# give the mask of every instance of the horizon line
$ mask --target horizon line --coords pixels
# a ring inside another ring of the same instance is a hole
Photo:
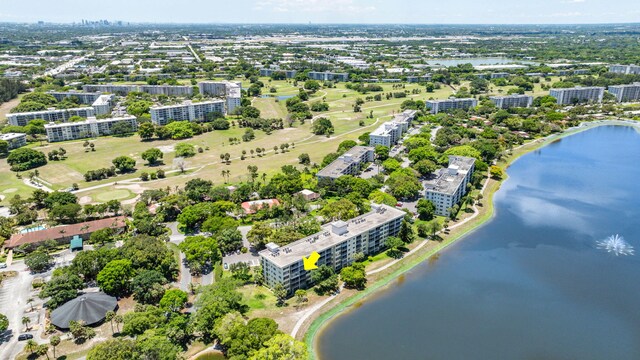
[[[126,23],[130,25],[245,25],[334,25],[365,26],[363,25],[402,26],[566,26],[589,25],[640,25],[640,21],[628,22],[599,22],[553,23],[530,23],[526,22],[520,23],[400,23],[388,22],[390,23],[378,22],[367,23],[359,22],[339,22],[335,23],[327,22],[228,22],[155,22],[141,21],[97,19],[97,20],[81,19],[77,21],[60,22],[43,20],[31,21],[22,21],[0,20],[0,24],[31,25],[38,25],[42,23],[50,25],[72,25],[81,24],[83,20],[91,22],[107,21],[111,23],[120,22]]]

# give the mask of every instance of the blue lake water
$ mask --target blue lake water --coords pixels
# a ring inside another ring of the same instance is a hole
[[[380,294],[368,299],[359,307],[340,316],[323,329],[316,341],[321,360],[427,359],[640,359],[640,133],[631,127],[604,126],[568,137],[522,157],[508,169],[509,178],[495,196],[495,218],[446,251],[437,259],[419,265]],[[597,247],[596,242],[618,233],[638,251],[636,255],[616,256]]]

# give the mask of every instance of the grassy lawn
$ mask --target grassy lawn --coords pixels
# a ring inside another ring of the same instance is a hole
[[[107,187],[87,190],[83,189],[126,180],[131,181],[145,189],[181,186],[191,178],[198,177],[211,180],[218,184],[223,184],[222,170],[230,170],[230,182],[247,181],[247,165],[257,165],[260,173],[273,174],[284,165],[297,165],[299,154],[309,153],[312,162],[320,163],[326,154],[335,150],[340,142],[348,139],[355,140],[363,133],[372,131],[383,122],[391,119],[394,113],[398,112],[401,103],[406,99],[446,98],[452,94],[452,88],[444,87],[431,93],[412,94],[405,98],[394,98],[387,100],[366,102],[362,107],[362,112],[354,113],[352,107],[356,99],[376,95],[373,93],[364,95],[345,88],[345,83],[338,83],[335,88],[320,90],[311,96],[310,102],[326,99],[329,106],[329,111],[313,114],[328,117],[334,123],[335,133],[330,137],[312,135],[310,121],[266,135],[261,131],[255,131],[256,137],[252,142],[229,145],[229,137],[241,138],[245,129],[235,128],[202,134],[187,140],[162,140],[142,142],[137,135],[126,137],[103,137],[91,140],[95,145],[96,151],[86,153],[83,140],[54,143],[35,143],[28,146],[45,153],[63,147],[67,152],[67,159],[49,163],[39,169],[41,179],[50,185],[54,190],[67,188],[76,182],[80,188],[79,196],[90,196],[92,201],[125,200],[135,196],[130,190]],[[181,141],[209,149],[186,160],[189,170],[186,174],[168,173],[166,178],[147,182],[137,181],[141,172],[153,172],[158,169],[173,170],[172,163],[175,156],[173,146]],[[130,156],[137,161],[137,171],[99,181],[85,182],[83,176],[87,171],[111,166],[114,158],[121,155]],[[5,160],[0,160],[0,195],[6,195],[1,204],[7,204],[9,198],[16,194],[26,197],[34,190],[14,176]],[[286,117],[285,101],[278,101],[274,98],[255,98],[254,103],[263,113],[264,117]],[[268,93],[270,87],[276,87],[276,96],[298,94],[298,88],[293,86],[293,81],[271,81],[267,78],[261,78],[266,88],[264,92]],[[149,167],[141,158],[141,153],[152,147],[159,147],[164,153],[163,165]],[[295,147],[284,153],[275,153],[272,148],[283,143],[295,143]],[[250,149],[266,148],[267,154],[260,157],[250,155]],[[228,165],[221,163],[219,156],[229,152],[233,161]],[[393,89],[393,84],[379,84],[385,89],[383,93],[403,91],[405,89]],[[406,84],[405,90],[420,89],[418,84]],[[240,161],[243,149],[246,153],[246,160]],[[244,80],[242,86],[249,87],[248,81]],[[364,121],[364,126],[360,126],[360,121]]]
[[[239,289],[243,296],[243,303],[248,306],[250,310],[249,312],[256,310],[272,310],[276,309],[276,299],[272,292],[264,287],[260,287],[253,285],[246,285]]]

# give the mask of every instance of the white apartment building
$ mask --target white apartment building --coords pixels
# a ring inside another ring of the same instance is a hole
[[[495,104],[497,108],[504,109],[518,107],[528,107],[532,106],[533,102],[533,96],[527,95],[510,95],[506,96],[493,96],[489,98]]]
[[[27,144],[26,138],[26,134],[22,133],[6,133],[4,134],[0,134],[0,140],[8,142],[8,147],[10,150],[24,146]]]
[[[449,156],[449,163],[448,168],[439,170],[433,179],[425,182],[425,198],[434,204],[436,209],[435,214],[442,216],[450,216],[450,210],[454,205],[458,204],[466,192],[468,184],[471,180],[472,175],[475,168],[475,158],[456,156]]]
[[[193,93],[193,88],[190,86],[185,86],[179,85],[175,86],[171,85],[140,85],[130,84],[132,85],[124,84],[93,84],[89,85],[83,85],[83,92],[93,92],[112,93],[122,95],[126,95],[130,92],[142,92],[155,95],[178,96],[191,96]]]
[[[374,160],[374,148],[363,146],[355,146],[346,152],[324,168],[319,171],[316,175],[318,179],[329,179],[334,180],[344,175],[357,175],[363,166],[365,164]]]
[[[374,147],[380,145],[390,147],[396,144],[408,130],[412,120],[414,120],[417,111],[413,110],[405,110],[404,112],[395,116],[394,120],[385,123],[369,134],[369,146]]]
[[[623,65],[618,64],[614,65],[610,65],[609,68],[609,72],[623,74],[640,74],[640,66],[631,64],[632,65]]]
[[[232,113],[237,108],[241,106],[241,82],[234,82],[224,81],[218,82],[212,81],[198,82],[200,94],[218,97],[224,97],[226,100],[226,113],[228,114]]]
[[[47,93],[50,94],[59,101],[62,101],[66,98],[70,98],[74,97],[78,99],[80,104],[89,105],[94,108],[95,115],[102,115],[109,114],[114,104],[115,95],[111,94],[103,94],[99,92],[94,93],[76,92],[77,91],[59,92],[51,91]]]
[[[307,257],[313,252],[317,252],[320,256],[316,264],[318,267],[324,265],[329,266],[337,272],[352,263],[355,254],[360,253],[371,255],[379,252],[385,248],[387,238],[398,234],[404,217],[406,213],[398,209],[385,205],[372,204],[372,211],[348,221],[338,221],[323,225],[320,232],[281,247],[273,243],[266,244],[268,248],[259,252],[265,283],[273,289],[278,283],[282,284],[290,295],[298,289],[308,288],[313,285],[310,275],[310,271],[304,270],[303,257]]]
[[[618,102],[630,102],[640,100],[640,82],[636,82],[636,83],[624,85],[613,85],[608,87],[608,91],[615,96]]]
[[[81,122],[63,123],[57,124],[53,123],[45,125],[48,142],[54,142],[80,139],[84,138],[111,135],[111,130],[114,125],[118,123],[125,122],[129,124],[134,132],[138,127],[136,117],[132,116],[126,116],[128,117],[100,119],[99,120],[93,117]]]
[[[559,105],[568,105],[587,102],[595,102],[599,103],[603,100],[605,87],[576,87],[572,88],[566,88],[550,89],[550,95],[556,98]]]
[[[452,98],[444,100],[426,100],[426,107],[432,114],[436,114],[440,112],[446,112],[450,110],[459,109],[467,109],[472,107],[476,107],[478,103],[476,99],[472,98]]]
[[[283,70],[279,69],[263,68],[264,69],[260,69],[260,76],[270,77],[273,73],[277,72],[281,72],[285,73],[286,78],[293,78],[296,76],[297,72],[296,70]]]
[[[165,125],[172,121],[181,121],[202,122],[206,120],[206,115],[212,113],[218,112],[225,115],[225,100],[212,100],[195,103],[186,100],[183,104],[160,106],[154,106],[150,108],[151,120],[155,125]]]
[[[413,83],[428,82],[432,80],[432,75],[430,74],[425,74],[427,75],[419,76],[407,76],[407,82],[409,83]]]
[[[85,118],[95,116],[95,110],[91,107],[81,107],[83,108],[60,109],[52,109],[41,111],[18,113],[11,113],[6,115],[9,124],[19,126],[26,126],[29,121],[38,119],[48,122],[67,122],[71,116],[79,116]]]
[[[334,81],[332,80],[346,82],[349,78],[349,74],[347,73],[319,72],[314,72],[312,71],[307,74],[310,79],[321,81]]]

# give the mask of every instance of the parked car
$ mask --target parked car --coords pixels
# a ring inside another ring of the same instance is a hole
[[[402,207],[403,205],[403,203],[402,202],[398,202],[396,205],[396,207]]]
[[[20,334],[18,337],[18,341],[23,341],[31,339],[33,339],[33,335],[29,333],[24,333],[26,334]]]
[[[8,267],[7,266],[6,263],[0,263],[0,269],[4,269]]]

